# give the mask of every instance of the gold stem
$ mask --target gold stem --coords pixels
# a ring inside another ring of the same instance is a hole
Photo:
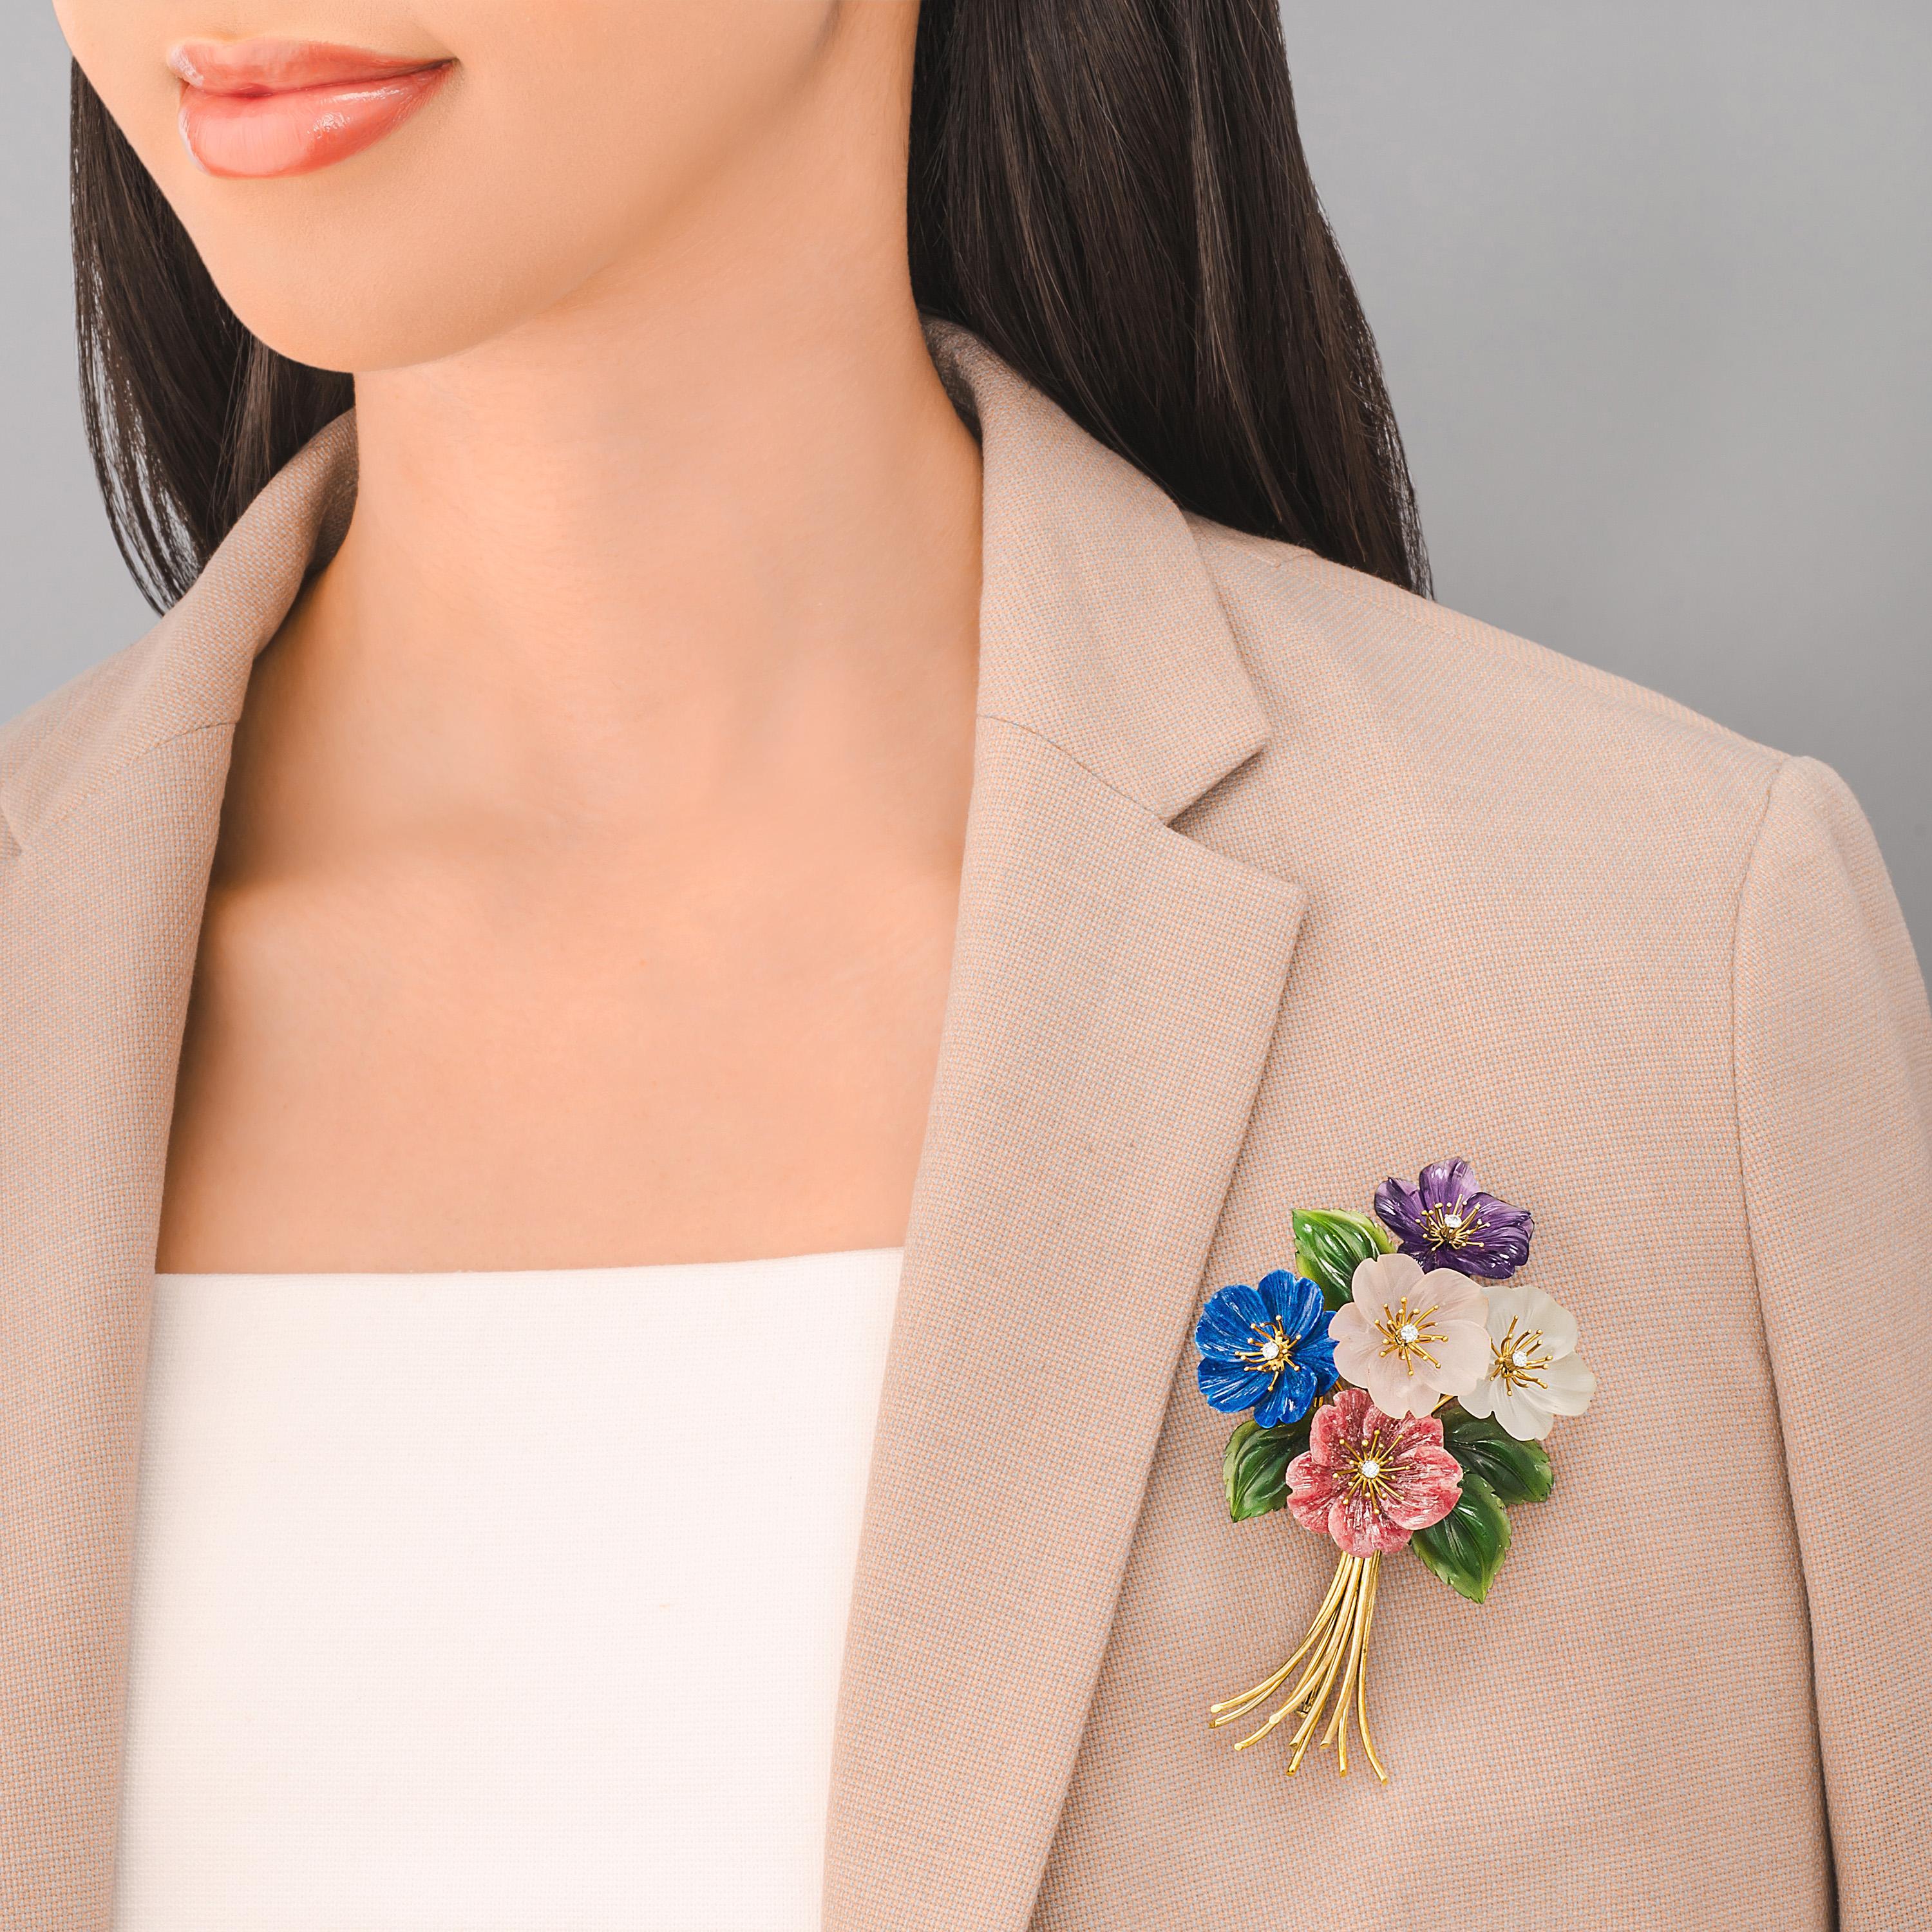
[[[1324,1659],[1326,1666],[1318,1685],[1306,1700],[1304,1718],[1291,1740],[1292,1754],[1288,1768],[1288,1775],[1295,1774],[1320,1718],[1340,1667],[1346,1648],[1353,1606],[1358,1591],[1364,1562],[1358,1558],[1342,1610],[1334,1624],[1332,1636],[1324,1649]]]
[[[1289,1716],[1302,1713],[1318,1682],[1328,1673],[1360,1582],[1360,1558],[1344,1558],[1348,1568],[1343,1592],[1328,1622],[1322,1643],[1300,1682],[1289,1692],[1276,1712],[1255,1732],[1238,1742],[1235,1748],[1240,1750],[1262,1740]]]
[[[1368,1600],[1368,1586],[1366,1578],[1362,1587],[1358,1591],[1351,1622],[1348,1654],[1333,1713],[1321,1739],[1323,1749],[1336,1742],[1338,1746],[1338,1771],[1346,1775],[1348,1720],[1361,1664],[1365,1634],[1364,1621]]]
[[[1210,1706],[1210,1727],[1218,1727],[1238,1719],[1274,1693],[1288,1678],[1295,1666],[1324,1632],[1341,1596],[1353,1558],[1344,1555],[1340,1561],[1324,1600],[1300,1646],[1279,1670],[1239,1697]]]
[[[1238,1750],[1262,1741],[1292,1716],[1300,1720],[1291,1739],[1288,1774],[1295,1774],[1326,1712],[1328,1721],[1320,1740],[1324,1748],[1336,1743],[1340,1771],[1347,1772],[1351,1709],[1364,1752],[1382,1782],[1389,1781],[1370,1736],[1366,1710],[1367,1660],[1379,1580],[1380,1556],[1365,1557],[1342,1555],[1324,1600],[1300,1645],[1282,1666],[1243,1695],[1210,1707],[1210,1725],[1217,1727],[1247,1714],[1280,1690],[1299,1664],[1306,1664],[1300,1679],[1259,1728],[1235,1743]]]
[[[1292,1690],[1288,1693],[1275,1714],[1255,1732],[1238,1742],[1235,1748],[1241,1750],[1265,1737],[1287,1717],[1298,1712],[1310,1690],[1324,1670],[1333,1640],[1333,1629],[1346,1612],[1349,1598],[1348,1586],[1353,1581],[1352,1576],[1344,1577],[1344,1591],[1322,1626],[1321,1645],[1308,1664],[1304,1675]]]
[[[1364,1613],[1362,1662],[1357,1682],[1357,1721],[1364,1748],[1378,1778],[1384,1785],[1389,1781],[1388,1773],[1375,1751],[1368,1726],[1366,1713],[1366,1678],[1368,1641],[1372,1629],[1378,1584],[1379,1553],[1370,1559],[1366,1589],[1366,1605]]]

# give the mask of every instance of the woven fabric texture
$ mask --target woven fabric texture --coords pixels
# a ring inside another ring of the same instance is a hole
[[[1394,1927],[1464,1919],[1500,1932],[1826,1932],[1930,1927],[1932,1534],[1932,1024],[1918,967],[1865,821],[1834,774],[1748,743],[1666,701],[1299,551],[1190,518],[959,330],[934,324],[932,352],[986,452],[980,725],[952,982],[884,1397],[843,1678],[827,1846],[826,1932],[1299,1932],[1366,1911]],[[145,640],[0,736],[0,1919],[7,1932],[108,1932],[139,1392],[172,1085],[232,727],[253,661],[353,502],[353,426],[322,436],[252,508],[190,598]],[[1514,1514],[1515,1545],[1487,1604],[1468,1605],[1405,1558],[1388,1565],[1376,1622],[1371,1708],[1393,1784],[1229,1748],[1204,1711],[1280,1661],[1318,1600],[1333,1557],[1283,1514],[1230,1525],[1218,1484],[1226,1424],[1196,1394],[1186,1337],[1203,1292],[1288,1262],[1294,1207],[1366,1205],[1377,1181],[1454,1153],[1538,1222],[1530,1276],[1578,1314],[1600,1393],[1555,1439],[1556,1493]]]

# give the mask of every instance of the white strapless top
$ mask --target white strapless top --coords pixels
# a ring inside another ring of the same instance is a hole
[[[116,1932],[811,1932],[817,1928],[832,1717],[871,1446],[902,1255],[896,1248],[742,1262],[568,1272],[316,1276],[164,1276],[158,1280],[142,1465]]]

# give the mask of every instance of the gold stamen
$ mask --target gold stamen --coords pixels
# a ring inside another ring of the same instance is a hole
[[[1460,1197],[1453,1204],[1440,1204],[1425,1210],[1421,1219],[1424,1236],[1436,1246],[1460,1250],[1470,1245],[1482,1228],[1479,1215],[1466,1213],[1463,1199]]]
[[[1411,1311],[1406,1294],[1394,1311],[1386,1310],[1374,1325],[1384,1340],[1380,1356],[1400,1355],[1407,1373],[1414,1375],[1413,1359],[1418,1357],[1439,1371],[1440,1364],[1430,1351],[1430,1346],[1447,1340],[1446,1331],[1432,1331],[1430,1324],[1441,1304],[1432,1304],[1418,1311]],[[1404,1330],[1412,1328],[1416,1332],[1412,1339],[1405,1336]]]
[[[1250,1331],[1258,1338],[1254,1346],[1241,1352],[1241,1364],[1252,1372],[1265,1373],[1270,1376],[1270,1392],[1286,1370],[1294,1365],[1294,1352],[1298,1338],[1288,1335],[1278,1320],[1265,1327],[1250,1322]],[[1265,1352],[1271,1344],[1276,1352],[1271,1358]]]
[[[1502,1382],[1509,1390],[1526,1385],[1545,1386],[1540,1372],[1550,1366],[1555,1358],[1538,1355],[1544,1340],[1540,1331],[1528,1330],[1520,1336],[1516,1335],[1515,1318],[1512,1317],[1503,1338],[1493,1344],[1490,1378]],[[1518,1353],[1525,1355],[1526,1360],[1520,1364],[1514,1358]]]

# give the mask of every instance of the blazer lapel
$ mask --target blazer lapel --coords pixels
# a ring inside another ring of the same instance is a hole
[[[1030,1916],[1106,1641],[1149,1467],[1221,1207],[1274,1033],[1304,899],[1299,886],[1184,836],[1170,821],[1263,742],[1266,728],[1192,537],[1174,506],[958,332],[935,330],[934,350],[958,400],[980,424],[986,467],[980,721],[952,987],[881,1412],[844,1666],[827,1843],[826,1932],[1017,1932]]]
[[[176,1072],[232,736],[256,653],[277,631],[314,556],[338,542],[353,492],[353,437],[346,422],[325,432],[258,500],[191,592],[140,646],[101,668],[80,693],[16,728],[0,812],[0,1925],[105,1932],[112,1908],[134,1494],[155,1244]]]

